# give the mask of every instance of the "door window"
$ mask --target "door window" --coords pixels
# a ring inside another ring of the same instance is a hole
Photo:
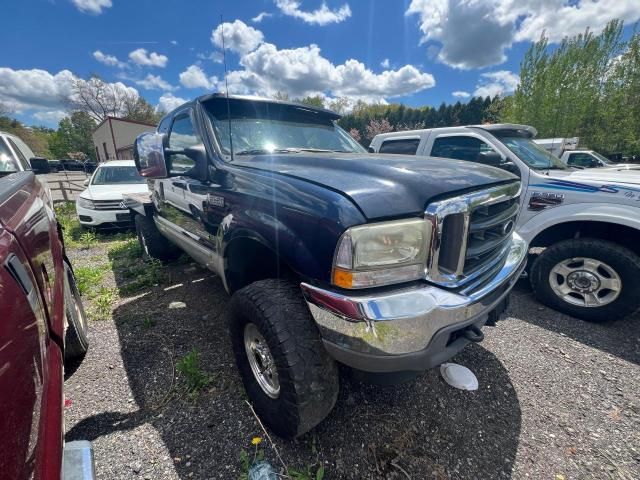
[[[573,153],[569,155],[568,164],[570,166],[574,166],[578,167],[589,168],[593,166],[596,161],[591,155],[584,153]]]
[[[378,153],[399,154],[404,154],[415,155],[417,151],[418,146],[420,142],[420,139],[399,139],[395,140],[387,140],[383,142],[380,148]]]
[[[168,145],[170,150],[178,151],[201,144],[201,142],[197,135],[189,114],[184,114],[176,118],[170,132]],[[175,153],[169,156],[170,174],[175,175],[183,175],[195,166],[195,161],[190,158],[186,155],[181,153]]]
[[[495,151],[488,144],[478,138],[467,136],[449,136],[436,138],[432,147],[431,156],[448,158],[484,163],[480,154]]]

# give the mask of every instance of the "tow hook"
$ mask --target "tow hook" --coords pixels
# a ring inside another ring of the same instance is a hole
[[[463,336],[468,340],[476,343],[481,342],[484,338],[484,334],[478,326],[474,325],[471,325],[463,330]]]

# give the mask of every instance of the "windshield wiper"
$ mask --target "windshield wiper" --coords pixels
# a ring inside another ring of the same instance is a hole
[[[291,148],[269,149],[263,149],[265,148],[260,149],[256,148],[257,149],[252,149],[242,150],[238,152],[234,152],[234,155],[261,155],[275,153],[299,153],[301,149]]]

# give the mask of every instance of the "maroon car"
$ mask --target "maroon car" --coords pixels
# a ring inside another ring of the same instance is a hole
[[[50,192],[30,171],[11,172],[0,168],[0,413],[0,436],[2,443],[0,450],[0,479],[90,479],[94,477],[91,444],[87,442],[72,442],[65,445],[63,414],[64,405],[63,382],[64,360],[80,359],[88,349],[87,322],[71,267],[66,257],[59,226],[55,218]]]

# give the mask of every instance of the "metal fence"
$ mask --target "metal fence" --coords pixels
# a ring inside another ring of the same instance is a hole
[[[51,173],[42,176],[49,186],[54,201],[74,201],[85,188],[84,183],[89,177],[83,172],[68,172],[65,171],[57,173]]]

